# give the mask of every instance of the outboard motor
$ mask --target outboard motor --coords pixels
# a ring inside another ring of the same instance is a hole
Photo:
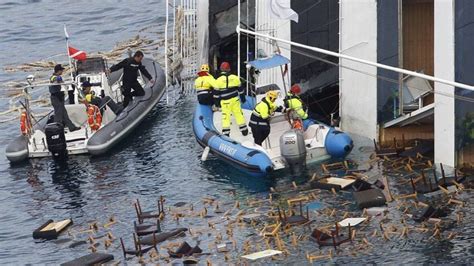
[[[306,152],[304,136],[301,130],[292,129],[288,131],[281,135],[280,140],[280,150],[281,154],[286,161],[290,167],[291,171],[297,170],[299,171],[303,170],[306,165]]]
[[[67,155],[67,148],[63,125],[60,123],[54,122],[46,125],[45,130],[46,140],[48,148],[52,155],[56,159],[64,159]]]

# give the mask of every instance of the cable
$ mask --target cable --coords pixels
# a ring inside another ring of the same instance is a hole
[[[340,67],[360,73],[366,75],[382,80],[393,83],[398,85],[399,84],[398,80],[393,79],[375,74],[368,73],[364,71],[350,67],[342,65],[343,64],[333,62],[329,60],[321,58],[321,57],[313,55],[303,51],[301,49],[294,47],[290,49],[283,47],[280,48],[292,52],[305,56],[336,66]],[[472,103],[474,103],[474,98],[453,94],[442,92],[437,91],[433,90],[429,92],[436,94]],[[270,44],[272,44],[272,42],[256,37],[252,35],[246,34],[246,35],[263,42]],[[409,88],[417,89],[418,90],[423,90],[416,87],[410,86]],[[241,33],[244,34],[246,33]]]

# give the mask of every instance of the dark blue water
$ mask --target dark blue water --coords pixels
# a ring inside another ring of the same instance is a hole
[[[287,173],[280,173],[265,179],[251,179],[210,156],[209,160],[203,163],[200,159],[202,150],[196,142],[192,132],[191,123],[195,97],[189,95],[170,107],[161,102],[138,128],[107,156],[95,158],[87,156],[74,156],[65,163],[57,163],[49,159],[37,159],[13,166],[9,164],[4,155],[4,148],[19,132],[17,121],[0,124],[0,200],[0,264],[59,263],[90,253],[85,244],[71,249],[70,243],[87,239],[87,235],[78,232],[88,229],[88,223],[97,221],[103,225],[112,215],[119,221],[111,228],[116,237],[122,236],[130,243],[133,221],[135,217],[133,202],[138,197],[144,206],[152,207],[160,195],[167,197],[167,207],[177,202],[197,203],[203,197],[214,197],[224,204],[231,204],[237,199],[264,197],[271,187],[287,189],[294,177]],[[67,58],[61,55],[65,50],[63,23],[67,24],[73,46],[87,52],[109,51],[117,43],[137,35],[141,29],[148,28],[143,34],[154,40],[161,39],[164,23],[162,1],[124,1],[118,0],[86,1],[18,0],[0,2],[0,100],[0,107],[4,110],[8,105],[8,92],[4,86],[6,82],[23,80],[27,73],[21,72],[6,73],[2,68],[49,58],[66,64]],[[472,223],[465,222],[452,230],[465,233],[451,241],[428,240],[429,235],[385,242],[381,239],[369,239],[374,246],[361,254],[352,255],[351,246],[346,246],[334,261],[341,263],[389,263],[393,264],[429,262],[433,263],[468,262],[474,252],[471,244],[473,228]],[[56,241],[34,241],[30,233],[47,219],[59,219],[72,218],[75,224],[71,231]],[[291,248],[293,255],[283,259],[284,263],[304,263],[305,251],[317,252],[316,244],[306,241],[301,248]],[[323,206],[337,207],[341,199],[336,199],[329,193],[321,193]],[[361,161],[367,159],[370,149],[358,147],[349,158]],[[108,251],[113,253],[117,260],[123,261],[117,239]],[[302,184],[317,166],[294,180]],[[164,229],[178,226],[168,217],[163,224]],[[474,216],[469,208],[464,211],[467,222]],[[210,256],[212,260],[224,264],[223,256]],[[375,179],[381,174],[381,169],[375,169],[370,177]],[[316,222],[333,222],[316,215]],[[370,232],[378,226],[376,221],[365,232]],[[248,236],[243,234],[235,237],[241,240]],[[351,200],[350,196],[344,195],[341,200]],[[393,220],[400,218],[394,210]],[[361,212],[352,210],[355,216]],[[98,249],[104,251],[102,244]],[[391,209],[397,210],[392,203]],[[233,257],[237,262],[237,253]]]

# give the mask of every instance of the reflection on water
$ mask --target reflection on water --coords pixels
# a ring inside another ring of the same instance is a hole
[[[13,166],[8,163],[4,154],[4,148],[0,149],[0,213],[0,264],[52,263],[56,264],[88,253],[87,245],[68,246],[73,242],[86,237],[64,235],[58,241],[33,241],[32,231],[47,220],[71,218],[78,227],[93,221],[106,221],[112,214],[119,220],[113,231],[117,237],[130,236],[131,224],[135,217],[132,203],[137,197],[148,207],[161,195],[165,196],[170,207],[177,202],[195,202],[205,196],[215,197],[225,202],[234,202],[233,194],[240,198],[265,196],[271,187],[288,187],[292,180],[299,184],[307,180],[318,166],[313,164],[307,172],[294,176],[287,172],[278,172],[267,178],[257,179],[248,177],[211,156],[205,163],[200,160],[202,149],[196,142],[191,127],[194,99],[193,95],[173,106],[159,105],[130,136],[123,141],[104,157],[72,156],[65,162],[57,162],[50,159],[35,159]],[[137,34],[140,29],[151,26],[160,32],[163,22],[163,1],[141,1],[139,5],[133,1],[110,0],[104,1],[70,0],[61,2],[50,0],[6,1],[0,3],[0,37],[3,51],[0,55],[0,82],[22,79],[25,73],[3,73],[3,66],[34,61],[63,52],[64,40],[62,34],[62,24],[67,22],[74,44],[86,51],[110,50],[115,43]],[[466,233],[451,241],[440,241],[413,239],[389,242],[375,241],[373,252],[364,255],[337,258],[336,263],[422,263],[468,262],[473,256],[472,239],[473,223],[465,223],[463,228]],[[18,124],[0,124],[0,146],[4,147],[18,133]],[[353,151],[350,158],[357,161],[365,160],[371,149],[364,149]],[[334,208],[339,207],[333,196],[328,194],[325,199],[324,206]],[[288,258],[287,263],[304,262],[304,253]],[[112,251],[119,261],[123,258],[117,246]],[[308,241],[304,249],[315,250],[314,243]],[[8,104],[8,97],[0,101],[2,111]],[[469,220],[473,217],[471,210],[467,209],[464,219]],[[351,194],[342,194],[341,200],[352,200]],[[176,226],[171,222],[165,223],[163,228]]]

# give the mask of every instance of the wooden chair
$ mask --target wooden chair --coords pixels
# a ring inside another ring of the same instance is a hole
[[[307,212],[303,213],[302,202],[303,201],[299,201],[299,209],[300,213],[299,215],[295,215],[287,216],[285,211],[281,211],[279,206],[278,209],[277,207],[280,222],[284,225],[292,225],[290,226],[305,224],[309,222],[309,210],[307,206],[306,211]],[[290,206],[290,211],[293,212],[292,210],[292,206]]]
[[[134,249],[127,249],[125,246],[122,238],[120,238],[121,245],[123,253],[125,260],[127,255],[141,256],[147,252],[152,249],[155,249],[155,251],[158,251],[156,247],[156,244],[143,248],[140,242],[140,240],[134,232],[133,236],[134,244]]]
[[[317,242],[319,246],[332,246],[336,249],[337,247],[343,243],[347,242],[352,241],[351,237],[352,231],[352,229],[350,225],[348,227],[348,232],[347,236],[345,236],[339,233],[339,227],[337,223],[336,222],[335,229],[336,230],[331,230],[329,234],[323,232],[323,231],[316,229],[314,229],[311,235],[311,239]]]
[[[137,224],[135,220],[133,223],[134,223],[134,227],[135,233],[139,236],[143,236],[155,233],[157,233],[161,232],[161,226],[160,221],[158,218],[156,224]]]
[[[160,218],[161,215],[164,215],[164,200],[161,196],[157,203],[158,207],[158,212],[156,213],[152,211],[148,211],[144,212],[141,207],[140,203],[138,199],[137,199],[135,204],[134,202],[135,211],[136,209],[137,218],[140,224],[146,219],[155,219]]]

